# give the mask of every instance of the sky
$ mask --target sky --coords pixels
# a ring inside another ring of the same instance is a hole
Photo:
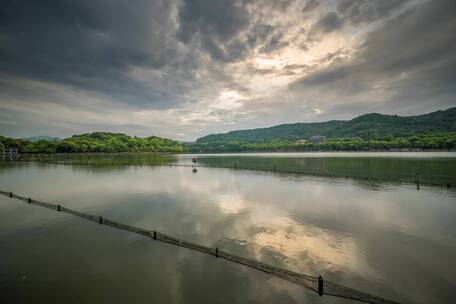
[[[387,114],[416,115],[456,106],[456,0],[427,1],[423,0],[203,0],[3,0],[0,9],[0,134],[15,137],[42,135],[65,137],[95,131],[119,132],[142,137],[154,135],[187,141],[212,133],[277,125],[283,123],[324,121],[334,119],[349,119],[362,114],[375,112]]]

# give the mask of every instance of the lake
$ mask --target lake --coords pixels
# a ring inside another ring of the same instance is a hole
[[[456,295],[456,153],[271,153],[265,154],[201,155],[167,155],[145,154],[23,156],[19,159],[0,159],[0,189],[88,213],[100,215],[123,223],[158,231],[183,239],[309,275],[320,275],[331,281],[403,303],[453,303]],[[148,238],[0,196],[0,303],[7,303],[126,303],[356,303],[351,301],[325,296],[321,297],[299,286],[248,268],[183,248],[152,241]],[[197,162],[197,173],[190,167],[193,157]]]

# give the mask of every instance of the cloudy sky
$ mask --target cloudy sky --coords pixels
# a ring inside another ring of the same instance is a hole
[[[357,115],[372,112],[405,115],[413,115],[456,106],[456,1],[396,0],[183,0],[43,0],[39,1],[3,0],[0,9],[0,134],[18,137],[37,135],[69,136],[73,134],[94,131],[115,131],[140,136],[158,135],[181,140],[193,140],[204,134],[294,122],[306,122],[353,118]]]

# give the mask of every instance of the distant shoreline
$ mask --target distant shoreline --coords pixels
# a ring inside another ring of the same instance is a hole
[[[200,152],[192,152],[188,151],[184,152],[85,152],[77,153],[79,152],[57,153],[30,153],[8,154],[4,154],[0,153],[3,156],[16,156],[39,155],[53,155],[57,156],[66,155],[126,155],[130,154],[135,155],[145,154],[168,155],[176,155],[180,154],[187,155],[216,154],[264,154],[271,153],[280,154],[301,153],[305,154],[306,153],[456,153],[456,149],[446,150],[431,149],[395,150],[390,150],[384,149],[386,150],[308,150],[304,151],[300,150],[278,151],[232,151],[228,152],[222,151]]]

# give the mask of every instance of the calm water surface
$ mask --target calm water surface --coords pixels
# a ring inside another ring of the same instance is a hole
[[[449,188],[424,185],[419,190],[412,184],[333,177],[320,177],[287,173],[200,167],[195,175],[189,167],[167,166],[168,163],[191,163],[192,155],[170,156],[132,155],[112,156],[91,156],[57,158],[43,157],[12,162],[0,160],[0,189],[94,214],[99,214],[124,223],[161,231],[174,236],[311,275],[321,274],[332,281],[404,303],[453,303],[456,296],[456,193],[454,187]],[[0,196],[0,303],[126,303],[353,303],[345,300],[317,296],[302,288],[265,274],[185,249],[154,242],[146,238],[100,225]],[[326,170],[367,171],[378,177],[379,168],[396,172],[407,170],[414,175],[416,171],[453,178],[456,159],[454,154],[314,154],[282,154],[197,156],[200,164],[219,165],[236,163],[259,167],[283,166]]]

